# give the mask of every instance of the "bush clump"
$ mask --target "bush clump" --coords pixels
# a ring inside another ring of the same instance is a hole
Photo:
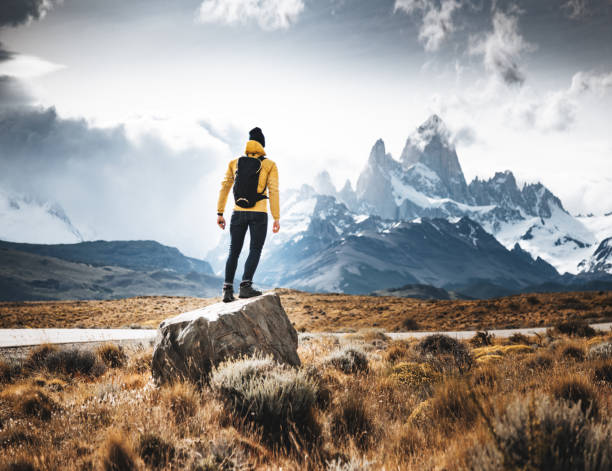
[[[35,417],[45,421],[50,419],[53,411],[57,409],[57,404],[47,394],[44,390],[37,386],[21,385],[13,385],[3,390],[0,394],[0,398],[9,402],[16,413],[22,416]]]
[[[270,357],[255,357],[226,361],[213,369],[210,380],[210,385],[213,390],[237,419],[249,422],[262,429],[264,437],[270,444],[280,444],[287,447],[292,445],[291,437],[294,430],[301,436],[308,439],[317,435],[318,429],[313,413],[317,398],[317,383],[303,370],[296,370],[277,363]]]
[[[98,348],[96,352],[98,356],[107,367],[112,368],[120,368],[124,366],[127,360],[127,356],[124,351],[122,347],[112,343],[108,343],[103,345]]]
[[[442,366],[450,361],[452,365],[458,368],[460,372],[468,371],[473,366],[473,359],[467,347],[456,339],[444,334],[434,334],[426,337],[417,345],[417,349],[426,360],[437,362],[441,362]]]
[[[612,359],[612,341],[609,341],[597,344],[590,347],[587,355],[589,360],[597,360],[595,359],[603,360]]]
[[[332,434],[337,441],[341,441],[350,436],[359,448],[363,449],[367,448],[372,441],[374,428],[374,423],[368,408],[364,402],[362,397],[355,392],[351,390],[337,401],[331,415],[330,423],[330,427]]]
[[[561,350],[561,357],[567,359],[576,361],[580,361],[584,360],[585,354],[583,349],[576,345],[571,344],[564,346]]]
[[[552,393],[555,398],[565,400],[574,403],[579,403],[582,411],[585,414],[597,417],[599,413],[599,404],[597,396],[597,392],[591,383],[586,379],[580,376],[571,376],[555,383],[552,387]]]
[[[153,433],[145,433],[140,436],[137,451],[140,456],[147,465],[153,468],[162,468],[174,458],[175,453],[175,449],[173,445],[167,442],[157,435]]]
[[[426,363],[401,362],[392,367],[390,377],[399,382],[416,388],[427,388],[442,377],[440,373],[433,369],[432,366]]]
[[[198,410],[199,397],[197,392],[195,386],[187,382],[176,382],[162,390],[162,398],[164,402],[168,404],[169,409],[174,416],[176,423],[181,423],[190,417],[194,416]]]
[[[466,424],[472,423],[477,418],[478,410],[471,395],[468,387],[464,381],[450,379],[440,384],[431,400],[431,417],[435,423],[462,422]]]
[[[596,424],[588,419],[578,405],[543,397],[536,399],[521,398],[510,404],[502,414],[491,420],[489,430],[493,437],[492,441],[474,448],[471,453],[470,468],[488,471],[503,469],[562,470],[578,470],[601,471],[610,469],[612,465],[612,425]]]
[[[517,332],[508,337],[507,342],[509,344],[527,345],[531,345],[532,343],[530,339],[525,335],[521,333]]]
[[[101,450],[102,468],[105,471],[129,471],[138,469],[136,458],[126,437],[117,432],[113,431],[109,435]]]
[[[484,331],[478,331],[468,342],[474,347],[482,347],[489,346],[493,344],[494,335],[488,332]]]
[[[346,374],[351,374],[367,372],[369,369],[367,355],[360,347],[353,345],[347,345],[333,352],[325,359],[324,363],[332,366],[340,370]]]
[[[392,364],[400,360],[406,360],[413,356],[411,351],[410,346],[407,342],[401,341],[395,341],[391,343],[384,353],[385,360]]]
[[[596,362],[593,368],[593,379],[598,382],[612,384],[612,361],[608,360],[601,360]]]
[[[8,383],[12,382],[19,377],[22,373],[22,369],[21,365],[17,362],[13,361],[4,361],[0,360],[0,384]]]
[[[586,321],[578,319],[573,319],[560,322],[555,327],[558,332],[564,334],[572,336],[583,337],[589,338],[595,336],[596,332]]]

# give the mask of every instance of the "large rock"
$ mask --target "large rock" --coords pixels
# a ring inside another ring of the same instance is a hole
[[[213,366],[228,358],[259,352],[272,355],[277,361],[295,366],[300,366],[300,360],[297,354],[298,337],[286,314],[276,293],[272,292],[258,297],[235,301],[231,303],[220,303],[196,310],[165,320],[160,324],[154,348],[152,364],[152,374],[157,383],[172,382],[177,379],[186,379],[198,383],[205,382],[210,371]]]

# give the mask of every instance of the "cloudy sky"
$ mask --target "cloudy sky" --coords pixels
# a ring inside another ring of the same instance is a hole
[[[374,142],[381,137],[397,159],[408,135],[433,112],[438,113],[452,131],[466,178],[489,177],[497,170],[512,169],[520,182],[543,181],[573,213],[612,211],[612,113],[612,0],[467,1],[455,0],[118,0],[2,0],[0,14],[0,190],[59,203],[78,228],[89,237],[112,239],[146,238],[177,246],[189,255],[203,256],[219,237],[214,218],[217,187],[228,160],[240,154],[249,128],[258,125],[265,130],[268,154],[279,166],[282,190],[311,181],[315,174],[327,168],[338,187],[349,177],[354,184]]]

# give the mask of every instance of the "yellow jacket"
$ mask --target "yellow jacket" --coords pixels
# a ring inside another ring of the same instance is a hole
[[[278,171],[276,164],[267,158],[263,160],[258,182],[258,187],[257,192],[262,193],[267,185],[267,192],[270,202],[270,210],[273,217],[276,220],[280,219]],[[221,185],[217,207],[217,213],[223,213],[227,202],[228,195],[233,185],[237,166],[238,159],[235,159],[230,162]],[[259,142],[251,140],[247,142],[245,153],[246,156],[256,158],[267,155]],[[250,208],[245,208],[235,205],[233,211],[246,211],[267,212],[267,199],[262,199]]]

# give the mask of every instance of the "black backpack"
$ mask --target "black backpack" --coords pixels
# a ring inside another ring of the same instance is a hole
[[[234,197],[236,205],[245,208],[252,208],[258,201],[269,198],[265,194],[265,187],[263,193],[258,193],[257,190],[262,163],[265,159],[264,155],[257,158],[242,156],[238,160],[233,189]]]

